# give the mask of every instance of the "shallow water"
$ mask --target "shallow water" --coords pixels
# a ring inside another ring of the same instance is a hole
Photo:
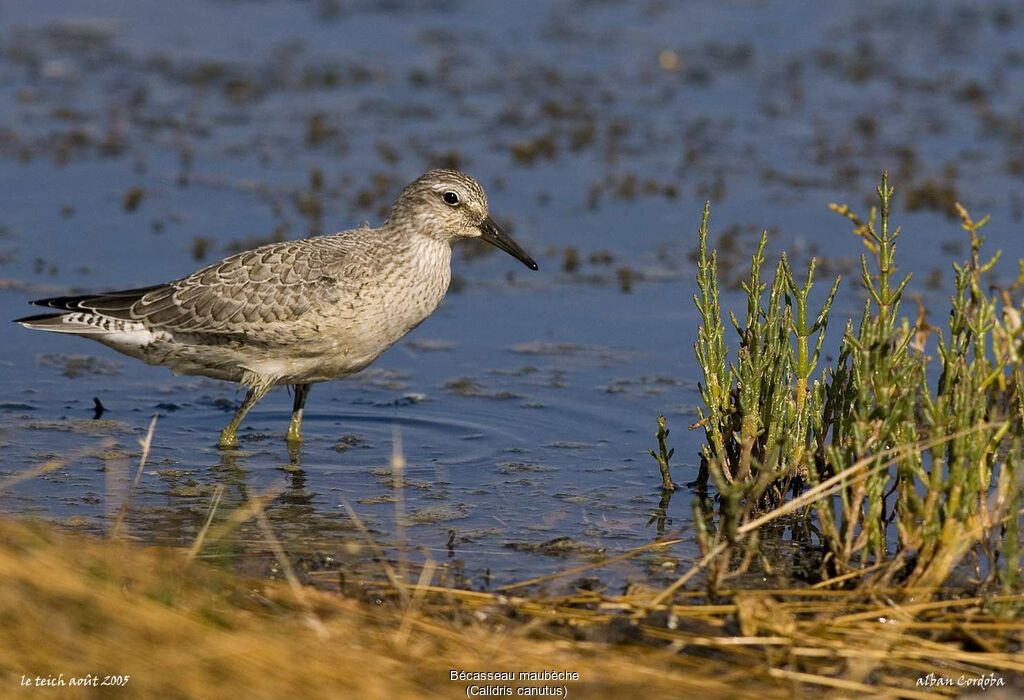
[[[889,168],[900,191],[896,216],[904,226],[902,265],[917,276],[912,286],[942,319],[954,260],[963,255],[963,237],[944,209],[955,195],[977,215],[992,213],[988,244],[1004,250],[1003,282],[1016,273],[1024,206],[1024,10],[999,2],[835,3],[494,2],[392,3],[187,2],[4,3],[0,23],[0,316],[31,314],[28,299],[74,290],[142,286],[184,275],[242,245],[379,222],[397,189],[431,165],[460,166],[485,183],[493,212],[542,266],[535,274],[501,253],[463,247],[455,262],[456,283],[437,313],[361,375],[313,388],[301,454],[289,454],[283,440],[291,399],[279,388],[250,414],[237,453],[222,454],[212,445],[240,395],[232,386],[141,365],[90,342],[7,327],[0,364],[0,480],[60,457],[68,464],[0,493],[0,508],[103,530],[117,518],[150,416],[159,414],[152,452],[125,517],[127,531],[147,541],[189,546],[204,521],[216,486],[225,486],[218,519],[254,494],[272,490],[267,513],[286,550],[315,578],[380,576],[372,547],[344,508],[348,503],[389,556],[438,560],[450,582],[495,586],[556,571],[679,532],[684,542],[600,573],[607,583],[668,578],[695,555],[687,536],[691,496],[680,491],[658,524],[659,476],[648,454],[658,413],[670,416],[676,482],[693,480],[700,434],[686,432],[698,402],[691,254],[702,201],[713,199],[713,227],[728,281],[740,274],[760,228],[772,230],[772,250],[821,259],[848,279],[834,313],[844,318],[860,308],[854,264],[861,245],[825,204],[845,200],[864,214],[879,170]],[[204,551],[264,572],[275,566],[260,532],[245,524]],[[396,435],[408,466],[398,492],[388,465]],[[92,421],[94,396],[107,408],[101,420]]]

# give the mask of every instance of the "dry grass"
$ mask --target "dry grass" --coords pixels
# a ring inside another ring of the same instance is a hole
[[[209,697],[464,697],[467,683],[451,682],[449,670],[526,671],[561,669],[580,673],[580,681],[564,683],[571,697],[675,696],[696,693],[706,697],[789,697],[833,692],[839,697],[866,693],[907,697],[945,697],[954,689],[915,687],[914,678],[931,673],[947,677],[996,675],[1011,685],[1024,671],[1019,653],[1024,624],[1016,615],[999,614],[999,606],[1020,604],[1020,599],[952,599],[917,605],[892,605],[885,590],[864,594],[823,590],[724,592],[723,604],[709,605],[695,592],[680,592],[670,604],[655,604],[656,590],[640,590],[624,596],[590,593],[556,599],[443,589],[422,583],[399,594],[384,583],[368,599],[357,601],[303,585],[254,580],[188,560],[188,551],[145,549],[129,543],[62,534],[43,523],[0,521],[0,695],[11,695],[22,677],[129,674],[129,685],[110,693],[122,697],[200,698]],[[96,691],[64,688],[48,696],[96,695]]]
[[[685,658],[649,649],[612,650],[602,645],[523,637],[523,629],[469,622],[449,622],[420,608],[405,611],[389,603],[373,606],[303,586],[304,607],[286,584],[246,578],[187,561],[187,553],[63,535],[43,523],[0,522],[0,696],[15,694],[22,675],[78,677],[112,674],[131,675],[128,685],[111,693],[120,697],[175,698],[236,697],[259,698],[416,697],[437,696],[465,697],[466,684],[449,681],[449,670],[524,670],[565,669],[581,673],[581,682],[567,683],[571,697],[611,697],[632,694],[641,688],[659,695],[684,691],[734,697],[744,670],[722,663],[717,672],[703,672]],[[775,681],[749,691],[749,696],[787,696],[788,681]],[[96,691],[64,688],[57,696],[96,695]],[[319,633],[308,624],[310,608],[323,628]],[[398,640],[402,621],[410,628]]]

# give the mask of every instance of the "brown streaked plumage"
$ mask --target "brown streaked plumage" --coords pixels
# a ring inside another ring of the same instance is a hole
[[[453,170],[431,170],[405,188],[397,200],[387,221],[379,228],[365,227],[331,235],[271,244],[233,255],[176,281],[151,287],[83,296],[56,297],[33,302],[60,311],[16,320],[27,328],[74,334],[94,339],[122,353],[156,365],[166,365],[179,374],[201,375],[243,383],[249,391],[220,438],[221,447],[237,446],[236,430],[247,413],[275,384],[290,384],[296,389],[288,440],[300,441],[302,412],[310,384],[349,375],[362,369],[434,311],[448,289],[452,240],[481,237],[536,270],[536,264],[489,216],[486,194],[474,179]]]

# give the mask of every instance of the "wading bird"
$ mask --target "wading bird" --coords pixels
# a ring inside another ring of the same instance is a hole
[[[58,311],[15,320],[27,328],[84,336],[152,365],[166,365],[178,374],[199,375],[241,383],[248,389],[244,399],[219,439],[221,448],[237,447],[237,429],[249,411],[274,385],[292,385],[294,401],[287,439],[300,442],[303,408],[312,384],[350,375],[364,368],[437,309],[448,288],[451,275],[451,243],[456,240],[479,237],[517,258],[533,271],[538,265],[489,217],[487,196],[477,180],[454,170],[431,170],[406,187],[397,199],[386,222],[378,228],[365,227],[330,235],[270,244],[231,256],[178,280],[150,287],[91,295],[55,297],[32,302]]]

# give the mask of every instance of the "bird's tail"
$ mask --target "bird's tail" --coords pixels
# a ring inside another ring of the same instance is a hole
[[[110,332],[109,319],[105,325],[104,318],[98,315],[80,312],[73,312],[69,313],[56,313],[35,315],[13,320],[28,329],[79,335],[105,334]]]
[[[159,286],[124,290],[93,295],[53,297],[31,301],[33,304],[60,311],[20,318],[13,321],[31,329],[87,336],[138,330],[137,324],[126,313],[132,305],[146,294],[163,288]]]

